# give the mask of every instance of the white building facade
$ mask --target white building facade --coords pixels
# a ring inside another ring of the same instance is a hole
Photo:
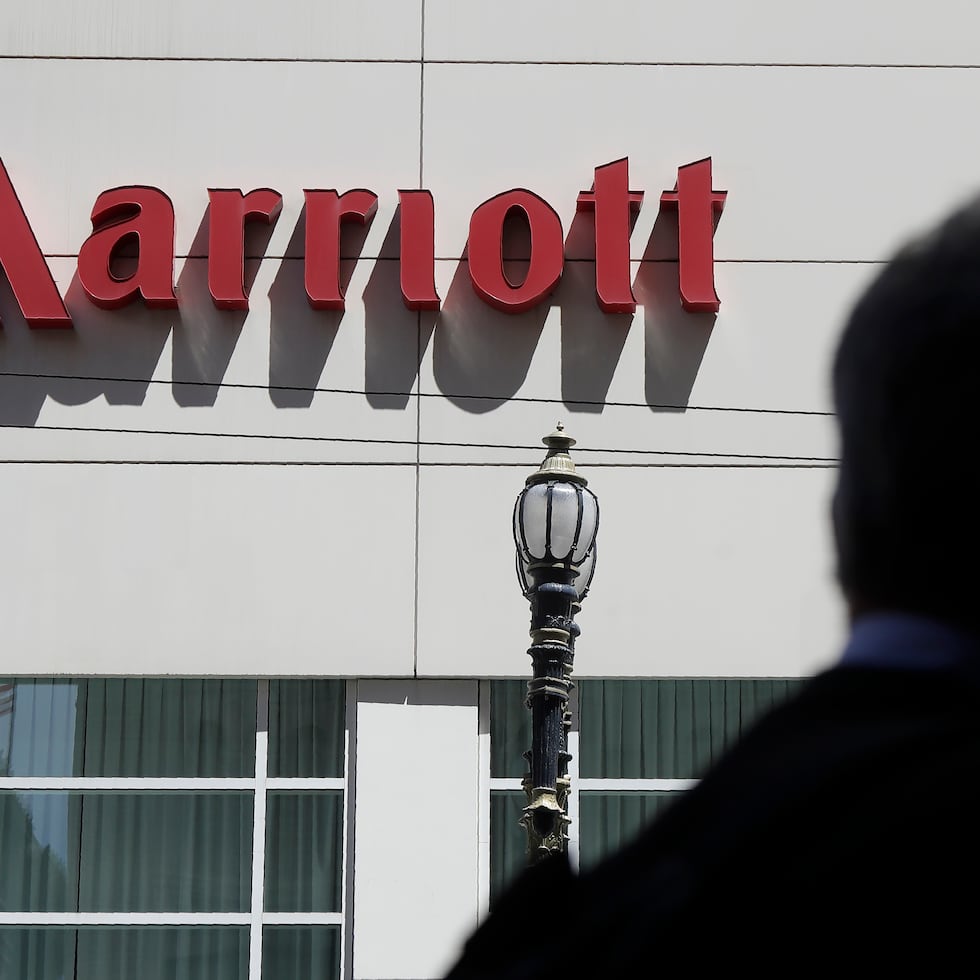
[[[6,95],[0,149],[8,194],[0,186],[0,465],[5,519],[0,709],[0,977],[73,980],[316,977],[401,980],[441,976],[513,868],[522,743],[520,681],[528,672],[527,605],[515,581],[510,509],[557,419],[578,442],[572,456],[601,501],[600,560],[579,622],[572,853],[585,864],[627,837],[765,706],[836,656],[846,625],[834,583],[828,515],[837,452],[827,379],[836,337],[849,305],[905,236],[973,192],[980,172],[980,135],[965,125],[980,92],[968,5],[831,1],[798,9],[766,0],[698,4],[400,0],[174,3],[38,0],[0,18],[0,75]],[[597,298],[596,215],[576,204],[604,165],[627,159],[630,190],[643,191],[622,267],[636,310],[610,311]],[[719,308],[686,309],[681,300],[685,216],[660,198],[676,190],[680,168],[711,159],[711,191],[724,192],[707,267]],[[536,200],[530,234],[518,208],[499,232],[504,299],[494,306],[467,247],[480,205],[519,188]],[[217,209],[259,189],[251,221],[216,219]],[[69,321],[52,326],[31,302],[51,302],[40,257]],[[172,248],[172,297],[152,293],[166,275]],[[540,274],[543,286],[524,304],[521,284]]]

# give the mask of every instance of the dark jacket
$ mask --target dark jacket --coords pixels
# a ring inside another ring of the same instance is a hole
[[[980,936],[980,757],[980,680],[965,673],[838,667],[813,679],[792,699],[760,722],[708,774],[625,849],[582,877],[573,876],[562,858],[525,872],[469,943],[450,978],[616,976],[627,970],[649,974],[661,966],[731,967],[789,976],[857,960],[901,964],[923,955],[935,964],[973,953]]]

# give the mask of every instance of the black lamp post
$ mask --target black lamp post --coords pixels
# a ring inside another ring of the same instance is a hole
[[[570,722],[568,707],[575,640],[580,630],[573,620],[588,590],[594,569],[599,512],[597,497],[586,487],[587,480],[578,474],[567,450],[576,442],[565,434],[559,422],[556,431],[542,440],[549,450],[539,469],[528,478],[514,509],[514,533],[517,550],[517,576],[531,607],[531,644],[532,672],[526,703],[532,713],[532,746],[528,753],[529,771],[522,782],[529,801],[520,820],[528,835],[528,858],[529,864],[566,849],[568,775],[567,735]]]

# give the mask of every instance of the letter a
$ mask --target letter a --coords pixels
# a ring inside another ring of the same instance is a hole
[[[174,212],[172,202],[164,192],[155,187],[129,186],[105,191],[97,198],[91,217],[94,230],[81,247],[78,258],[78,276],[85,292],[94,304],[105,309],[114,309],[126,305],[139,295],[150,308],[176,308],[177,300],[173,285],[174,245]],[[138,244],[137,268],[130,276],[121,279],[112,272],[111,265],[116,251],[127,236],[134,236]]]
[[[4,166],[0,160],[0,264],[7,278],[24,318],[31,328],[71,328],[73,324],[55,284],[32,229]]]

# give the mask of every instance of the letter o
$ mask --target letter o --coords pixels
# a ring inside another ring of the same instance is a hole
[[[469,275],[475,292],[486,302],[497,309],[510,314],[523,312],[534,307],[552,292],[560,280],[563,268],[563,231],[559,216],[545,200],[527,189],[512,189],[487,200],[474,211],[470,223],[468,246]],[[523,282],[514,285],[508,278],[503,269],[502,246],[503,226],[508,213],[515,209],[522,211],[530,229],[531,248],[529,266]]]

